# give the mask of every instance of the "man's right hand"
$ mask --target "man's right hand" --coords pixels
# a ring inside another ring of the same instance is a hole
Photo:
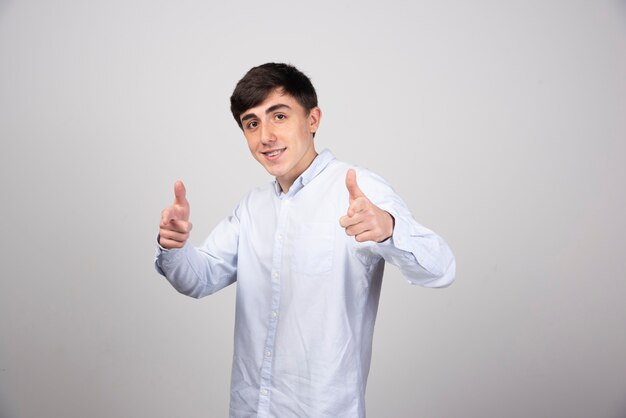
[[[174,189],[175,199],[173,204],[162,211],[159,234],[159,243],[162,247],[167,249],[178,248],[182,248],[189,237],[192,225],[189,221],[190,206],[186,198],[186,190],[184,184],[180,180],[175,183]]]

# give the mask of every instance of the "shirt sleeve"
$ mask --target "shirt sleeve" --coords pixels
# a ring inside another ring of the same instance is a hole
[[[209,295],[231,284],[236,281],[239,229],[240,225],[237,208],[232,215],[220,222],[207,238],[201,247],[195,247],[188,242],[181,249],[165,249],[157,244],[155,263],[156,270],[168,280],[176,290],[183,294],[197,298]]]
[[[451,250],[444,240],[432,231],[422,226],[416,221],[403,201],[387,183],[380,177],[366,170],[361,170],[356,171],[360,186],[367,197],[380,208],[390,213],[394,218],[395,222],[393,234],[391,238],[381,243],[370,242],[361,244],[372,256],[384,258],[385,261],[398,267],[407,280],[412,284],[417,284],[427,287],[446,287],[455,280],[456,266],[455,258]]]

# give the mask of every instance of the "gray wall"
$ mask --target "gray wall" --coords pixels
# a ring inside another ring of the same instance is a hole
[[[249,67],[268,61],[290,61],[308,73],[317,87],[324,115],[317,139],[318,149],[329,147],[341,159],[371,168],[392,183],[412,209],[418,221],[440,233],[452,246],[458,261],[458,281],[448,289],[432,290],[409,286],[394,267],[388,269],[381,299],[367,399],[370,417],[625,417],[626,409],[626,285],[624,272],[626,221],[626,9],[624,1],[336,1],[300,2],[120,1],[0,1],[0,233],[0,417],[222,417],[227,415],[235,287],[199,301],[179,295],[152,268],[153,247],[161,209],[172,202],[172,184],[179,177],[187,182],[196,245],[249,189],[271,179],[249,155],[245,142],[227,108],[233,86]]]

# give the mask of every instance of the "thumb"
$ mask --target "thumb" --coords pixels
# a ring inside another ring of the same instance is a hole
[[[186,207],[190,206],[186,198],[186,189],[182,181],[178,180],[175,184],[174,188],[175,200],[175,204]]]
[[[345,182],[350,196],[350,200],[354,200],[359,197],[365,197],[364,193],[362,192],[357,183],[356,177],[356,173],[354,169],[349,169],[347,172]]]

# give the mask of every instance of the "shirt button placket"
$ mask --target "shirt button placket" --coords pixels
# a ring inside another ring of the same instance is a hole
[[[272,376],[272,366],[274,355],[275,339],[280,307],[280,293],[281,289],[280,274],[282,267],[282,258],[284,242],[284,233],[286,224],[289,205],[289,199],[282,199],[280,206],[280,210],[278,220],[278,226],[275,235],[272,257],[271,280],[271,311],[269,314],[269,321],[268,332],[263,353],[261,372],[258,413],[259,417],[269,416],[270,411]]]

